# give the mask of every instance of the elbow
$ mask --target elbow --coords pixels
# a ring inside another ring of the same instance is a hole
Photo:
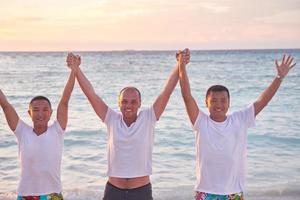
[[[260,113],[263,109],[264,107],[268,105],[268,102],[262,102],[258,101],[254,103],[254,106],[255,116]]]
[[[59,106],[67,108],[68,107],[69,99],[70,98],[62,98],[59,104]]]
[[[183,93],[182,92],[182,97],[184,100],[185,101],[189,101],[191,99],[190,95]]]
[[[12,106],[8,103],[2,103],[1,106],[4,112],[10,112],[12,110]]]

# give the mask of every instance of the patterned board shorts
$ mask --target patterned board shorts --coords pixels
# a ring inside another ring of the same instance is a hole
[[[195,199],[196,200],[245,200],[242,192],[228,195],[222,195],[212,194],[201,192],[196,192]]]
[[[52,193],[50,194],[38,196],[19,196],[18,195],[17,200],[63,200],[63,197],[61,193],[60,194],[54,193]]]

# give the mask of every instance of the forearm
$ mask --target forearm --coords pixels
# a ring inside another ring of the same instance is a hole
[[[68,117],[68,105],[70,97],[74,87],[75,81],[75,72],[72,70],[69,77],[65,87],[60,101],[57,110],[57,119],[62,129],[65,130],[67,125]]]
[[[171,74],[168,79],[163,90],[159,96],[158,96],[153,105],[155,113],[157,120],[159,119],[165,108],[174,89],[175,88],[179,78],[178,75],[178,66],[176,66],[171,73]]]
[[[105,120],[106,112],[107,114],[108,107],[104,101],[96,94],[93,87],[89,81],[85,76],[79,67],[77,67],[76,70],[76,77],[79,84],[84,94],[85,94],[93,108],[96,113],[101,119],[103,121]]]
[[[5,96],[0,89],[0,104],[2,108],[6,118],[8,124],[10,128],[10,129],[14,131],[16,128],[19,118],[15,110],[11,104],[8,101]]]
[[[1,89],[0,92],[0,104],[3,110],[9,106],[10,105],[2,91]]]
[[[1,96],[0,99],[0,104],[4,112],[5,113],[10,112],[12,108],[12,106],[7,100],[5,96]]]
[[[181,91],[182,95],[185,105],[189,118],[192,124],[194,124],[198,115],[199,111],[198,105],[197,104],[191,93],[190,85],[185,66],[181,65],[179,65],[179,74]]]
[[[256,115],[266,106],[276,93],[279,88],[281,84],[282,80],[278,79],[280,78],[275,77],[272,82],[263,92],[258,98],[255,102],[254,104],[255,110],[255,115]]]
[[[178,66],[176,66],[171,73],[171,74],[168,79],[163,90],[162,94],[167,97],[169,98],[173,91],[176,86],[177,83],[179,78]]]
[[[76,77],[81,89],[82,89],[83,92],[89,100],[93,98],[96,94],[92,85],[90,82],[83,73],[79,67],[77,67],[76,70]]]
[[[185,66],[180,66],[179,69],[180,85],[182,96],[185,102],[188,102],[193,100],[193,98],[191,92],[190,86],[189,79],[187,75],[186,68]]]
[[[70,74],[67,82],[64,89],[60,103],[66,105],[68,105],[69,100],[73,90],[75,83],[75,71],[72,70]]]

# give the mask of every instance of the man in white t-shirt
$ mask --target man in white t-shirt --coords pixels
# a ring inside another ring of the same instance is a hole
[[[19,155],[21,162],[21,175],[19,185],[17,191],[18,196],[16,200],[29,200],[33,199],[40,200],[63,200],[60,175],[60,171],[62,155],[64,132],[67,126],[68,114],[68,104],[75,82],[75,73],[71,72],[68,80],[64,89],[63,94],[57,108],[57,117],[53,124],[49,126],[48,125],[52,112],[51,104],[48,98],[41,96],[37,96],[32,99],[30,103],[28,112],[32,120],[33,127],[23,122],[19,117],[13,106],[8,101],[1,89],[0,90],[0,104],[4,112],[8,124],[10,128],[15,134],[17,138],[19,149]],[[68,65],[71,63],[68,60]]]
[[[92,86],[79,67],[80,63],[80,56],[70,55],[70,59],[76,60],[77,64],[72,66],[72,70],[76,71],[76,78],[82,90],[87,97],[98,117],[106,124],[108,132],[108,169],[107,174],[109,177],[104,194],[104,200],[152,200],[152,191],[150,181],[150,176],[152,173],[152,152],[154,132],[154,128],[156,121],[158,121],[166,106],[171,94],[175,87],[178,81],[178,63],[170,76],[163,90],[151,106],[138,112],[141,105],[141,95],[138,89],[134,87],[126,87],[122,89],[119,95],[119,106],[121,113],[114,111],[107,106],[103,101],[95,92]]]
[[[246,159],[247,129],[254,125],[256,115],[265,107],[275,94],[284,78],[295,64],[292,64],[293,60],[292,56],[287,57],[284,55],[280,65],[276,60],[277,74],[272,82],[258,98],[256,101],[245,108],[227,115],[229,107],[229,92],[227,88],[221,85],[216,85],[212,86],[207,90],[205,103],[209,111],[209,116],[199,109],[195,100],[191,94],[190,87],[185,64],[179,65],[179,72],[181,91],[189,118],[193,126],[195,132],[196,144],[196,170],[197,182],[195,188],[196,193],[195,200],[228,200],[232,199],[239,200],[244,200],[243,192],[245,188],[246,166]],[[184,52],[179,55],[179,61],[184,56]]]

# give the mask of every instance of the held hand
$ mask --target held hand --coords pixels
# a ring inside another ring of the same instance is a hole
[[[67,66],[73,70],[77,70],[75,69],[78,68],[81,63],[81,57],[79,55],[75,55],[72,53],[68,53],[67,60],[66,58]]]
[[[281,79],[281,80],[288,74],[289,70],[295,66],[296,64],[297,63],[292,64],[294,58],[291,56],[289,55],[286,59],[286,55],[284,55],[282,59],[281,64],[278,63],[278,60],[275,60],[275,62],[277,70],[277,77]]]
[[[183,65],[185,66],[186,65],[190,62],[190,52],[188,48],[187,48],[182,51],[180,50],[176,52],[176,58],[177,62],[178,62]]]
[[[186,60],[185,64],[187,65],[190,61],[190,50],[187,48],[186,47],[184,51],[185,55],[185,62]]]

